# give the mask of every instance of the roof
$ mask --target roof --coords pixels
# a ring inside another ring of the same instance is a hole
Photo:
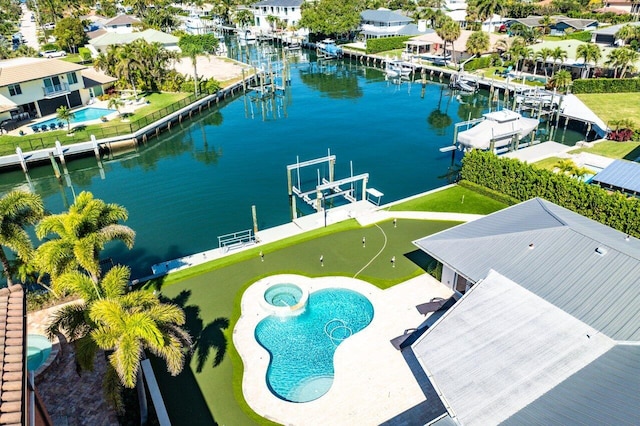
[[[626,192],[640,194],[640,164],[635,162],[624,160],[615,160],[614,162],[593,177],[592,181],[609,187],[619,188]]]
[[[53,58],[37,58],[21,57],[0,61],[0,67],[2,71],[0,74],[0,87],[44,78],[49,76],[63,74],[69,72],[73,72],[87,68],[86,66],[65,61]]]
[[[0,425],[27,424],[23,416],[24,410],[25,381],[24,324],[25,307],[23,289],[19,283],[10,287],[0,289],[0,389]]]
[[[90,44],[96,46],[104,46],[126,44],[130,43],[138,39],[144,39],[149,43],[157,42],[164,45],[173,44],[177,44],[178,38],[172,35],[152,29],[148,29],[141,32],[123,33],[125,34],[110,32],[89,41]]]
[[[99,28],[99,29],[85,33],[89,39],[94,39],[107,33],[108,31],[103,28]]]
[[[377,22],[392,23],[399,24],[397,25],[412,23],[413,19],[393,11],[386,9],[379,9],[377,10],[365,10],[360,13],[361,20],[364,21]]]
[[[98,71],[92,68],[87,68],[81,72],[84,83],[85,88],[93,87],[117,81],[117,79],[113,77],[106,75],[103,71]]]
[[[630,22],[623,24],[614,25],[610,26],[600,29],[594,31],[593,34],[598,35],[615,35],[623,26],[627,25],[638,26],[640,25],[640,21],[636,22]]]
[[[0,93],[0,112],[4,112],[11,111],[17,109],[18,109],[18,105],[14,102]]]
[[[141,22],[140,20],[134,17],[125,14],[121,14],[105,22],[103,26],[114,26],[129,25],[133,25],[137,24]]]
[[[299,7],[303,4],[305,0],[263,0],[256,3],[252,4],[252,7],[265,7],[269,6],[280,7]]]
[[[413,242],[430,255],[474,282],[480,281],[493,269],[535,294],[611,338],[619,340],[640,340],[640,289],[637,278],[640,274],[640,240],[632,237],[542,199],[535,198],[476,220]]]
[[[443,41],[434,30],[423,35],[417,36],[412,38],[411,41],[428,44],[443,44]],[[461,30],[460,37],[454,42],[454,46],[455,50],[459,52],[466,50],[466,44],[468,39],[474,31],[465,30]],[[489,33],[491,50],[495,44],[499,39],[503,38],[503,36],[492,33],[490,35]]]
[[[594,19],[584,19],[570,18],[565,16],[559,15],[549,17],[552,19],[553,25],[560,23],[564,23],[576,29],[582,29],[597,23],[598,21]],[[541,16],[532,15],[525,18],[511,18],[507,21],[513,22],[517,22],[529,27],[540,27],[544,25],[540,22],[545,18]]]
[[[640,347],[617,343],[578,319],[495,271],[490,271],[487,277],[475,286],[414,344],[413,349],[429,378],[442,393],[444,399],[460,424],[471,425],[495,424],[506,421],[512,424],[564,424],[568,418],[571,424],[637,424],[639,416]]]

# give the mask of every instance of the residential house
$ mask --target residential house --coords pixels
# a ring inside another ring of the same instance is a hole
[[[443,408],[433,419],[423,418],[423,424],[438,419],[447,424],[582,424],[638,424],[640,413],[638,394],[640,386],[640,240],[632,237],[542,199],[535,198],[484,217],[418,240],[414,244],[442,265],[441,283],[463,296],[412,344],[403,350],[422,386],[436,390]]]
[[[383,8],[375,10],[365,10],[360,13],[361,20],[359,29],[360,35],[364,40],[376,38],[392,37],[402,35],[416,35],[422,33],[426,30],[426,24],[422,27],[420,32],[417,25],[413,24],[413,19],[399,13]]]
[[[640,197],[640,164],[636,162],[622,159],[619,159],[614,161],[598,173],[592,178],[591,183],[598,185],[608,190],[617,191],[636,197]]]
[[[466,0],[448,0],[443,5],[441,9],[445,15],[451,18],[455,22],[459,24],[462,29],[466,29],[470,24],[467,20],[467,7],[468,5]],[[495,14],[490,18],[481,23],[481,30],[487,32],[496,32],[501,26],[505,24],[505,19],[499,15]]]
[[[602,3],[604,8],[614,8],[625,12],[634,15],[640,15],[640,0],[606,0]]]
[[[148,29],[140,32],[123,33],[107,32],[98,37],[90,40],[86,46],[91,50],[94,57],[102,52],[106,52],[107,46],[116,45],[120,45],[127,44],[139,39],[143,39],[150,43],[158,42],[169,50],[180,51],[178,44],[178,37],[153,29]]]
[[[598,28],[598,21],[593,19],[575,19],[560,15],[556,15],[554,16],[550,16],[551,22],[550,27],[550,35],[564,35],[568,31],[592,31]],[[508,28],[515,24],[520,24],[530,28],[538,28],[543,29],[544,26],[542,22],[545,17],[541,16],[529,16],[525,18],[510,18],[505,21]]]
[[[254,15],[254,24],[258,32],[263,32],[267,33],[276,30],[270,20],[270,16],[279,19],[284,25],[277,29],[283,30],[289,27],[297,26],[301,18],[301,7],[305,0],[263,0],[251,5],[251,10]],[[303,29],[301,35],[305,35],[309,33]]]
[[[441,57],[445,55],[448,57],[452,54],[452,44],[447,42],[446,51],[445,53],[444,42],[435,31],[432,30],[426,34],[414,37],[405,43],[407,46],[407,51],[415,55],[421,55],[428,59],[435,57]],[[461,30],[460,36],[453,44],[453,55],[452,59],[459,63],[474,56],[466,52],[466,44],[473,31],[465,30]],[[498,40],[503,37],[493,33],[489,33],[490,47],[488,53],[496,50],[494,47]]]
[[[636,26],[640,26],[640,22],[630,22],[624,24],[614,25],[598,29],[592,33],[591,42],[607,45],[611,45],[622,44],[616,40],[615,35],[623,26],[628,25]]]
[[[125,34],[133,32],[137,26],[141,25],[141,21],[135,17],[124,14],[120,14],[115,17],[104,22],[102,25],[105,30],[109,32],[121,34]]]

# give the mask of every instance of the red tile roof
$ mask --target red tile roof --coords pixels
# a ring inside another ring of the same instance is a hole
[[[0,425],[20,425],[25,424],[24,412],[26,376],[24,345],[25,334],[24,329],[24,318],[25,314],[24,293],[21,285],[17,284],[7,288],[0,289]]]

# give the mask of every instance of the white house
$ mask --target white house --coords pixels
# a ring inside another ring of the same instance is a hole
[[[264,32],[270,32],[275,29],[269,21],[270,16],[280,19],[284,24],[284,28],[278,29],[285,29],[293,26],[297,26],[301,18],[301,6],[305,0],[264,0],[251,5],[251,10],[254,15],[254,25],[257,31]]]
[[[107,32],[95,38],[90,40],[86,46],[91,50],[93,57],[97,56],[101,52],[105,52],[108,46],[113,45],[118,45],[127,44],[139,39],[143,39],[150,43],[158,42],[164,46],[168,50],[180,51],[178,44],[179,39],[173,35],[152,29],[138,32],[124,33]]]
[[[120,14],[113,18],[108,20],[103,23],[103,27],[106,31],[120,34],[124,34],[133,32],[136,26],[140,25],[141,21],[135,17],[124,14]]]

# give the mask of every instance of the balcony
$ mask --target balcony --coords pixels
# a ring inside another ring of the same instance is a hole
[[[49,99],[61,96],[70,93],[69,85],[65,83],[56,85],[43,87],[44,97]]]

